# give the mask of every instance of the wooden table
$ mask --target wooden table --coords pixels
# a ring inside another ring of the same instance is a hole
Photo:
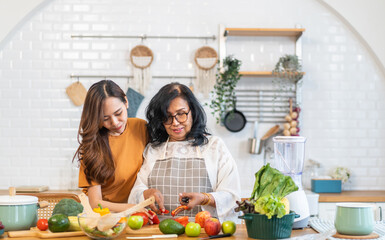
[[[246,226],[243,224],[238,224],[236,233],[233,236],[225,238],[222,239],[231,240],[238,239],[236,240],[247,239],[254,239],[252,238],[248,238],[247,233]],[[308,234],[312,234],[316,233],[313,229],[309,228],[306,228],[302,230],[293,230],[291,235],[292,237],[305,235]],[[202,237],[207,237],[207,234],[202,233],[199,237],[195,238],[191,237],[187,237],[185,234],[181,235],[176,239],[180,240],[189,240],[198,239]],[[42,239],[40,238],[33,237],[19,238],[9,238],[6,232],[0,239],[14,240],[37,239]],[[121,240],[126,240],[125,236],[150,236],[148,235],[142,235],[134,234],[136,235],[126,234],[122,234],[122,235],[114,239]],[[80,237],[73,237],[70,239],[79,240],[88,240],[92,239],[86,236],[82,236]],[[52,239],[58,240],[63,239],[69,239],[67,238],[49,238]],[[170,240],[174,239],[170,238]]]

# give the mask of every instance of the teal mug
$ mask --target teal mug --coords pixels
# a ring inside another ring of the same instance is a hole
[[[360,236],[363,235],[367,235],[373,232],[375,222],[374,219],[374,212],[376,208],[374,204],[360,203],[337,203],[336,208],[335,227],[338,233],[346,235],[356,235]]]

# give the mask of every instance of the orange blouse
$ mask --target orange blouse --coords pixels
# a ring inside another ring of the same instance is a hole
[[[127,203],[131,190],[136,180],[136,177],[143,163],[143,152],[148,140],[146,121],[138,118],[128,118],[125,131],[120,136],[109,136],[109,143],[116,168],[115,171],[115,178],[113,181],[109,181],[106,185],[102,185],[101,188],[103,200],[118,203]],[[84,168],[83,164],[80,164],[79,177],[79,186],[87,195],[87,190],[88,186],[101,185],[95,182],[88,183],[84,172]]]

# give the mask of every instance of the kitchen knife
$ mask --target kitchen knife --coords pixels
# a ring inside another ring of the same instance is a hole
[[[200,240],[209,239],[213,239],[218,238],[229,237],[233,235],[228,233],[226,234],[222,234],[210,236],[208,237],[200,238]]]
[[[163,235],[155,235],[149,236],[139,237],[141,236],[133,237],[126,237],[126,239],[148,239],[163,238],[176,238],[179,236],[176,234],[165,234]]]

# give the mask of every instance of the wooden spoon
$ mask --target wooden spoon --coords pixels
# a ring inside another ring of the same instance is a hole
[[[265,134],[261,139],[261,141],[263,141],[269,138],[278,132],[280,129],[279,125],[276,125],[274,126],[268,130]]]
[[[95,228],[97,225],[98,221],[101,216],[97,213],[93,211],[90,205],[89,201],[87,197],[84,193],[82,193],[78,195],[78,196],[83,206],[84,210],[87,215],[86,221],[86,225],[90,228]]]
[[[100,217],[98,223],[97,222],[97,227],[99,231],[105,231],[112,228],[120,219],[138,211],[139,210],[155,202],[155,198],[152,196],[144,201],[122,212],[111,214],[107,214]]]

